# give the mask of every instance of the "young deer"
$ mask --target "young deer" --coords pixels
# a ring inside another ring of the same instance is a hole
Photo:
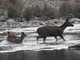
[[[39,36],[37,36],[37,43],[39,38],[43,38],[43,42],[45,43],[47,35],[48,36],[54,36],[56,40],[57,43],[57,36],[61,37],[64,41],[65,41],[64,37],[62,35],[65,28],[70,26],[74,26],[72,23],[71,24],[67,18],[66,21],[63,25],[59,26],[44,26],[37,29],[37,34],[38,32]]]
[[[21,32],[21,36],[19,37],[12,34],[11,35],[9,31],[8,33],[7,40],[11,42],[19,44],[22,43],[23,39],[27,36],[24,32]]]

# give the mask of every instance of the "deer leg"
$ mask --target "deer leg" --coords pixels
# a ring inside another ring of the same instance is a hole
[[[57,45],[57,36],[55,36],[56,42]]]
[[[46,39],[46,37],[43,37],[43,43],[45,43]]]
[[[37,42],[38,44],[38,39],[43,37],[39,36],[37,36]]]
[[[59,36],[65,41],[64,37],[61,35]]]
[[[38,42],[39,36],[37,36],[37,44]]]

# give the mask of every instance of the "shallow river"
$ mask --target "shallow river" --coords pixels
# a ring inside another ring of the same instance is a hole
[[[0,53],[0,60],[80,60],[80,50],[54,50],[52,51],[21,51],[9,53]]]
[[[15,44],[8,42],[5,40],[4,39],[1,43],[0,41],[0,60],[80,60],[80,50],[72,49],[68,50],[68,47],[71,46],[78,44],[80,44],[80,24],[76,25],[74,27],[70,27],[65,30],[63,35],[66,40],[64,43],[62,39],[58,37],[57,45],[55,42],[55,38],[53,37],[47,37],[46,42],[46,44],[43,44],[43,40],[41,39],[40,38],[37,44],[36,39],[36,37],[38,34],[37,35],[36,30],[38,27],[21,28],[12,29],[11,31],[18,32],[24,31],[28,36],[25,38],[22,44]]]

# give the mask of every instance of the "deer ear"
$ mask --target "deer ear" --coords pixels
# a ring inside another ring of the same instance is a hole
[[[66,21],[69,21],[67,18]]]

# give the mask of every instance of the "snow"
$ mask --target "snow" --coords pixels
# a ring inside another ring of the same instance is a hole
[[[36,37],[38,34],[36,32],[37,28],[40,28],[38,27],[31,27],[23,28],[19,27],[17,28],[13,28],[9,30],[5,30],[6,33],[8,31],[17,32],[15,33],[20,32],[24,32],[29,36],[25,38],[22,44],[14,44],[7,41],[5,40],[7,39],[3,40],[0,44],[0,48],[3,50],[0,50],[0,53],[13,52],[21,50],[32,50],[36,51],[45,50],[55,50],[68,49],[69,46],[74,46],[72,45],[80,44],[80,40],[74,39],[74,36],[76,36],[71,33],[79,33],[80,31],[80,24],[74,24],[74,27],[69,27],[65,29],[64,34],[67,33],[69,34],[67,35],[68,34],[64,35],[64,37],[66,40],[64,43],[63,40],[59,38],[58,37],[59,41],[58,39],[57,44],[55,42],[55,38],[53,37],[48,37],[46,41],[46,44],[43,44],[43,40],[41,39],[40,38],[37,44]],[[69,35],[70,32],[72,35]],[[5,31],[0,31],[3,32]]]

